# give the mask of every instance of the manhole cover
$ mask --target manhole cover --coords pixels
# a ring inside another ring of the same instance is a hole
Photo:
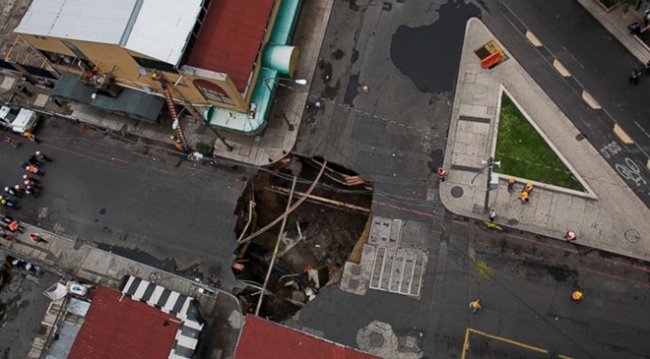
[[[577,141],[581,141],[585,139],[587,137],[583,134],[581,133],[577,135],[576,138]]]
[[[464,191],[461,187],[457,186],[456,186],[451,189],[451,195],[455,198],[459,198],[463,196],[464,192]]]
[[[384,342],[384,338],[382,334],[375,332],[373,332],[370,336],[370,345],[377,348],[383,346]]]
[[[635,229],[628,229],[625,233],[624,235],[626,240],[630,242],[631,243],[637,243],[640,241],[641,237],[639,232]]]

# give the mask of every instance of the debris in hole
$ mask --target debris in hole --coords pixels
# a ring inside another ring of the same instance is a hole
[[[355,258],[367,239],[371,213],[373,186],[355,173],[339,165],[327,163],[321,159],[292,156],[288,160],[259,171],[249,182],[237,205],[236,213],[239,217],[235,230],[239,243],[232,268],[235,274],[247,287],[238,294],[246,311],[252,313],[257,312],[260,293],[265,292],[258,314],[275,321],[282,321],[291,317],[304,305],[315,298],[320,290],[339,281],[346,261]],[[288,208],[293,207],[300,201],[304,201],[285,217],[281,217]],[[313,184],[322,170],[322,174],[314,186]]]

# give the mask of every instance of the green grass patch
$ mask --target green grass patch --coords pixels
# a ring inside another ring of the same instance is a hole
[[[501,173],[579,191],[586,191],[580,182],[576,180],[562,161],[544,139],[524,116],[511,99],[504,92],[502,99],[495,159],[501,161],[501,166],[495,170]]]

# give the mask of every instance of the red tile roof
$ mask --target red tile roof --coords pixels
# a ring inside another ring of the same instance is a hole
[[[325,340],[269,321],[252,315],[247,315],[243,327],[236,350],[234,359],[302,359],[306,358],[315,359],[378,359],[378,357],[360,352],[354,349],[342,346]]]
[[[167,358],[172,348],[179,325],[174,317],[144,303],[131,300],[127,296],[119,303],[121,293],[105,287],[99,286],[94,296],[84,322],[73,344],[68,359],[107,359],[111,358],[130,359],[148,359]]]
[[[211,3],[187,62],[189,66],[227,74],[232,80],[240,93],[245,91],[247,81],[252,70],[263,40],[268,22],[276,0],[215,0]]]

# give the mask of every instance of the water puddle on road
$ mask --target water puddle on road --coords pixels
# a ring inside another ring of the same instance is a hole
[[[480,9],[473,4],[449,2],[439,9],[439,19],[430,25],[414,28],[404,25],[399,27],[392,37],[391,50],[391,58],[396,67],[404,74],[411,79],[421,92],[435,93],[453,90],[457,75],[467,19],[480,16]]]

